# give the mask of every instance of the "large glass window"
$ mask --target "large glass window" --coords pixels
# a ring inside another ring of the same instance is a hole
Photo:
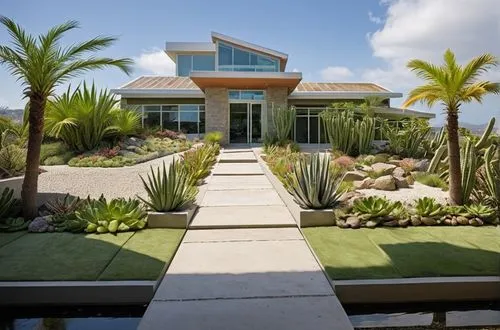
[[[215,71],[215,55],[177,55],[177,72],[178,76],[189,76],[191,71]]]
[[[167,129],[182,132],[186,134],[203,134],[205,131],[205,105],[142,105],[143,117],[143,127]]]
[[[247,51],[243,49],[220,42],[218,44],[218,71],[240,71],[263,72],[279,72],[279,63],[278,59]]]
[[[229,99],[232,100],[264,100],[264,91],[243,90],[232,90],[230,91],[229,92]]]
[[[319,117],[319,113],[325,109],[323,108],[296,108],[296,118],[294,131],[295,137],[295,141],[299,143],[327,143],[322,120]]]

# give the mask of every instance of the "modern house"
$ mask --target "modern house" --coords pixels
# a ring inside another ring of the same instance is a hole
[[[143,113],[143,126],[151,126],[183,132],[190,135],[200,135],[210,131],[223,131],[225,143],[259,143],[272,126],[272,107],[280,107],[296,106],[297,114],[293,135],[298,143],[321,143],[326,141],[318,114],[334,102],[344,102],[349,101],[360,103],[368,96],[377,96],[384,99],[384,106],[377,108],[376,112],[389,117],[403,117],[416,116],[426,118],[433,118],[434,114],[390,107],[390,99],[402,97],[401,93],[393,92],[374,83],[323,83],[303,82],[301,72],[286,72],[287,54],[213,32],[211,42],[166,42],[165,54],[176,63],[176,76],[142,76],[112,91],[121,96],[122,106],[133,106]]]

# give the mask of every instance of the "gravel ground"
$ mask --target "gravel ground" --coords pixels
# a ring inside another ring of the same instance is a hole
[[[150,165],[154,168],[161,166],[163,161],[168,165],[174,157],[180,157],[180,154],[166,156],[132,166],[116,168],[99,168],[77,167],[70,167],[66,165],[52,166],[43,166],[43,169],[47,171],[39,176],[39,182],[38,186],[39,196],[39,202],[42,203],[55,195],[64,195],[68,193],[75,196],[79,196],[84,198],[89,195],[97,199],[102,193],[107,198],[123,197],[127,198],[139,195],[146,198],[146,193],[139,175],[146,177],[150,170]]]
[[[440,188],[436,188],[424,185],[418,182],[415,182],[412,188],[401,189],[394,191],[384,191],[372,189],[357,190],[366,196],[384,196],[390,200],[395,201],[400,201],[404,203],[412,203],[416,199],[423,197],[430,197],[434,198],[439,202],[446,205],[448,194],[448,192],[444,191],[443,192]]]

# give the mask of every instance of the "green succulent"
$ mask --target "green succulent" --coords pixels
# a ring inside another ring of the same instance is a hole
[[[332,208],[337,205],[343,192],[340,188],[342,182],[345,175],[341,174],[335,175],[329,170],[330,158],[327,154],[323,156],[318,153],[314,153],[310,158],[304,159],[300,159],[292,165],[291,173],[282,179],[286,182],[284,185],[302,209],[323,209]]]
[[[415,201],[415,210],[417,214],[418,215],[426,217],[432,217],[441,215],[445,210],[446,209],[433,198],[425,197],[421,198],[420,198]]]
[[[473,205],[468,205],[464,206],[466,212],[470,215],[474,217],[477,217],[481,219],[489,219],[493,217],[496,213],[496,210],[492,207],[481,204],[471,204]]]
[[[458,205],[451,205],[443,207],[443,213],[454,216],[464,216],[466,213],[464,206]]]
[[[68,193],[62,199],[58,198],[57,199],[46,202],[44,206],[51,215],[65,215],[73,213],[80,208],[85,201],[83,201],[78,197],[72,196]]]
[[[373,196],[369,196],[364,198],[358,199],[354,202],[353,207],[353,211],[357,213],[369,215],[372,218],[386,216],[390,215],[396,208],[402,207],[401,202],[393,202],[384,197]]]
[[[194,150],[186,151],[182,156],[183,160],[182,165],[186,170],[190,177],[190,183],[195,186],[198,182],[198,181],[208,176],[210,172],[211,167],[215,164],[217,156],[219,152],[219,144],[208,144]]]
[[[398,219],[408,219],[409,217],[409,213],[407,208],[405,207],[400,203],[392,210],[393,211],[389,214],[391,215]]]
[[[121,198],[113,199],[108,202],[102,195],[98,200],[88,200],[81,210],[75,211],[76,220],[85,221],[86,225],[85,232],[91,232],[104,233],[108,232],[113,233],[132,230],[138,230],[144,228],[146,224],[146,219],[147,213],[138,200]],[[79,224],[74,223],[75,227]]]
[[[148,175],[148,182],[141,175],[141,179],[149,197],[148,200],[139,197],[144,203],[152,209],[158,212],[165,212],[182,210],[195,201],[197,193],[197,188],[192,185],[190,175],[178,160],[173,160],[168,171],[164,162],[161,171],[159,166],[155,171],[151,166],[151,171]]]

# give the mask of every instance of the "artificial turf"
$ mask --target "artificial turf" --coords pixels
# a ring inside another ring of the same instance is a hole
[[[129,279],[156,280],[165,266],[172,257],[183,236],[184,230],[174,229],[148,229],[143,231],[120,233],[116,235],[106,234],[81,234],[59,233],[27,234],[15,237],[16,233],[1,235],[0,240],[0,281],[26,281],[85,280],[89,281],[102,280],[125,280]],[[8,235],[12,235],[9,241]]]
[[[332,280],[425,277],[454,276],[500,276],[500,227],[484,227],[427,227],[360,229],[356,230],[342,229],[335,227],[304,228],[303,232]]]

